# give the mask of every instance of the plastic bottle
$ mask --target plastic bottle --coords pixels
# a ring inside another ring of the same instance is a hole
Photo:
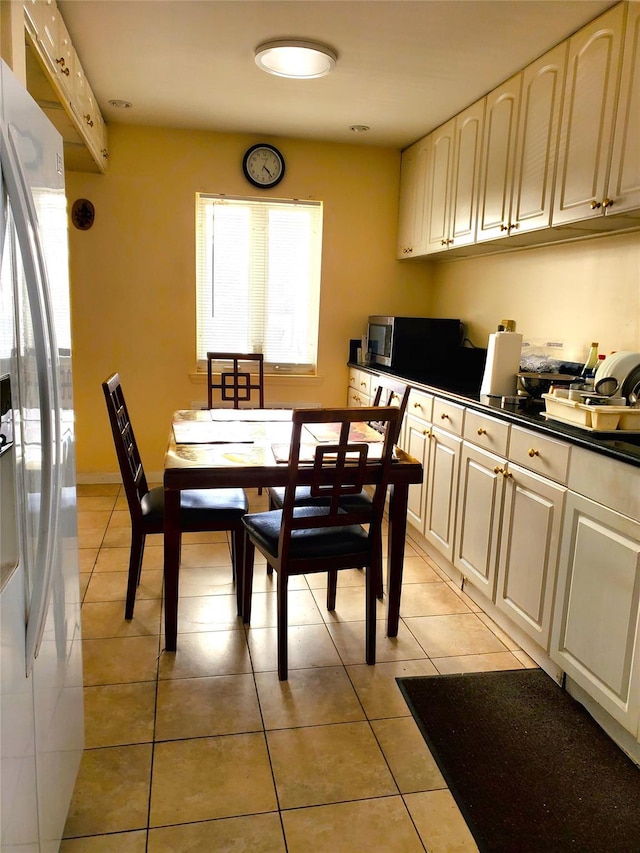
[[[598,342],[592,342],[589,351],[587,359],[580,374],[582,378],[592,377],[598,365]]]

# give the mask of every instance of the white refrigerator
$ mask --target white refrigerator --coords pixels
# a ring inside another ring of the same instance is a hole
[[[4,63],[0,64],[0,154],[2,182],[0,196],[0,674],[0,848],[3,853],[51,853],[58,850],[82,752],[84,736],[76,503],[68,264],[68,240],[62,138]]]

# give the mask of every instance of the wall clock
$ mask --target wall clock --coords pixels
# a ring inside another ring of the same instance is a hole
[[[279,150],[273,146],[265,143],[260,143],[249,148],[245,153],[243,159],[243,169],[245,176],[250,183],[259,188],[271,188],[277,185],[284,177],[285,169],[285,162],[283,156]]]

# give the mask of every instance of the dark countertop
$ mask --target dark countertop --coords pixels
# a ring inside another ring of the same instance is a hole
[[[640,434],[615,431],[597,433],[575,426],[546,419],[542,413],[544,405],[527,401],[527,408],[520,408],[516,405],[502,405],[501,398],[481,397],[476,390],[466,388],[458,382],[442,377],[426,382],[406,374],[401,375],[378,367],[363,366],[349,361],[349,366],[369,373],[395,376],[416,388],[486,414],[548,435],[635,466],[640,466]],[[527,399],[523,398],[519,402],[520,406]]]

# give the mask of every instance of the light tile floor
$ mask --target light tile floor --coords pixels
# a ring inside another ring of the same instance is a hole
[[[400,676],[536,666],[409,538],[406,549],[400,630],[397,640],[385,637],[385,604],[380,604],[377,664],[370,668],[364,661],[364,579],[359,571],[341,572],[335,613],[328,613],[324,603],[326,575],[292,578],[290,594],[289,681],[280,683],[276,673],[275,583],[257,560],[251,628],[244,628],[237,615],[226,534],[186,535],[183,540],[177,653],[163,652],[161,537],[148,537],[133,621],[123,620],[130,528],[125,498],[117,485],[79,486],[78,491],[86,729],[86,746],[60,853],[213,853],[217,851],[264,853],[349,853],[366,850],[370,853],[465,853],[478,849],[413,720],[394,679]],[[252,509],[266,508],[266,495],[250,494]]]

